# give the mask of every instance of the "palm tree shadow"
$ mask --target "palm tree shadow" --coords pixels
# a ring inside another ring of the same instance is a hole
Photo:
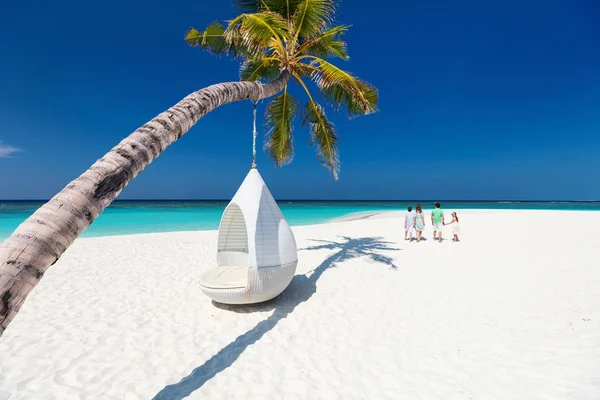
[[[298,251],[331,250],[335,251],[321,263],[318,267],[304,275],[296,275],[286,290],[278,297],[270,301],[256,305],[248,306],[235,306],[212,303],[217,307],[230,311],[241,313],[275,310],[268,318],[260,322],[252,329],[241,335],[200,366],[196,368],[187,376],[177,383],[166,386],[159,393],[154,396],[153,400],[179,400],[187,397],[202,386],[209,380],[233,364],[246,348],[261,339],[263,335],[275,327],[277,323],[288,316],[299,305],[310,299],[317,289],[316,283],[320,277],[327,269],[345,261],[360,257],[366,257],[374,262],[387,265],[393,270],[397,270],[397,266],[393,262],[393,258],[381,253],[383,251],[397,251],[401,249],[389,246],[393,243],[376,237],[353,238],[340,235],[341,241],[313,240],[316,244]]]

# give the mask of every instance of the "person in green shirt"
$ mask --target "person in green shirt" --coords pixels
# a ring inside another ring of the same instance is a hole
[[[431,218],[433,227],[433,239],[434,241],[438,240],[442,244],[442,229],[445,222],[444,219],[444,215],[439,202],[435,204],[435,208],[432,212]]]

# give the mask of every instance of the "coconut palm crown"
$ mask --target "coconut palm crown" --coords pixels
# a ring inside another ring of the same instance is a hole
[[[233,3],[244,12],[226,24],[212,22],[203,32],[191,27],[185,37],[187,43],[219,55],[229,55],[243,59],[239,77],[244,81],[274,80],[283,70],[289,69],[292,78],[305,90],[308,100],[299,111],[299,102],[289,92],[287,83],[281,94],[273,98],[267,105],[265,120],[266,133],[264,149],[275,164],[279,167],[290,162],[294,156],[293,137],[293,120],[299,114],[303,125],[309,127],[311,143],[315,149],[319,161],[337,179],[340,166],[338,150],[338,137],[334,124],[327,118],[323,104],[327,103],[337,110],[344,107],[350,117],[369,114],[377,110],[378,93],[376,88],[333,64],[332,59],[348,60],[346,43],[341,39],[350,26],[334,24],[336,0],[238,0]],[[325,103],[319,103],[307,84],[310,80],[315,84]]]

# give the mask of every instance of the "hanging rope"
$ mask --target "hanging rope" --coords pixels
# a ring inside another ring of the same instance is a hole
[[[262,83],[258,82],[256,82],[259,86],[259,93],[260,91],[259,99],[255,100],[252,100],[253,104],[253,150],[253,154],[252,169],[256,168],[256,142],[257,134],[256,125],[256,121],[257,105],[258,101],[262,99],[264,95],[264,89]]]
[[[257,136],[256,123],[257,103],[259,101],[253,101],[253,123],[253,142],[252,146],[253,154],[252,169],[256,168],[256,140]]]
[[[259,100],[262,100],[265,94],[265,90],[260,82],[257,81],[258,85],[258,90],[260,93],[257,100],[252,100],[252,104],[254,105],[254,129],[252,132],[252,168],[256,168],[256,136],[259,134],[256,131],[256,106]]]

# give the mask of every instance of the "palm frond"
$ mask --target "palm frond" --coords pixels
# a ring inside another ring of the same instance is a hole
[[[321,31],[326,29],[328,25],[332,22],[335,9],[335,2],[330,0],[304,0],[298,7],[293,17],[294,29],[296,33],[296,38],[307,38],[312,37]]]
[[[268,8],[269,0],[234,0],[233,2],[234,6],[240,9],[246,13],[255,13],[263,11],[272,11]]]
[[[372,85],[361,80],[355,77],[351,74],[320,58],[316,58],[310,65],[313,69],[310,77],[317,85],[327,100],[331,102],[334,107],[338,109],[341,105],[345,105],[350,117],[369,114],[377,111],[378,95],[377,89]]]
[[[194,47],[199,46],[202,42],[203,37],[201,32],[200,32],[196,29],[192,27],[186,32],[185,39],[185,40],[190,46]]]
[[[256,52],[245,46],[235,35],[228,39],[225,35],[225,30],[222,24],[218,21],[212,23],[202,32],[192,27],[186,32],[185,39],[188,44],[193,47],[199,47],[217,55],[232,55],[236,57],[250,58],[259,56],[263,51]]]
[[[321,32],[316,36],[305,41],[299,48],[297,52],[299,55],[310,54],[322,58],[337,57],[347,61],[348,59],[346,44],[344,41],[340,40],[343,34],[348,30],[349,26],[345,25],[340,25],[322,32]]]
[[[372,113],[376,111],[371,105],[377,103],[377,92],[375,88],[370,85],[365,87],[362,91],[366,94],[364,95],[371,100],[364,101],[358,98],[352,91],[340,84],[336,83],[321,90],[321,92],[329,104],[331,104],[334,109],[338,110],[342,108],[342,106],[346,109],[348,116],[351,118]],[[368,107],[364,105],[368,103]]]
[[[208,25],[204,32],[201,32],[192,27],[187,31],[185,38],[186,42],[191,46],[204,48],[216,54],[220,54],[228,52],[231,46],[225,39],[223,25],[217,21]]]
[[[268,81],[276,79],[280,71],[278,59],[274,57],[264,57],[245,61],[240,68],[240,77],[242,81],[255,81],[261,78]]]
[[[225,32],[225,36],[228,41],[234,41],[247,47],[255,53],[266,50],[268,48],[276,50],[282,54],[286,52],[282,40],[286,40],[289,36],[289,27],[286,21],[280,15],[270,12],[262,12],[253,14],[243,14],[230,21],[228,26]]]
[[[266,11],[277,13],[287,20],[289,20],[291,16],[293,16],[298,6],[304,0],[235,0],[234,5],[238,8],[247,13],[256,13]]]
[[[312,80],[311,75],[315,70],[316,68],[311,65],[304,63],[300,62],[293,64],[293,69],[295,73],[299,75],[301,77],[307,77],[307,78]]]
[[[287,84],[282,94],[276,97],[269,102],[266,112],[265,127],[267,131],[263,148],[273,162],[280,167],[292,161],[294,153],[292,129],[292,123],[297,111],[298,103],[294,97],[287,93]]]
[[[330,170],[335,180],[337,180],[340,167],[340,163],[338,149],[338,136],[332,122],[327,119],[323,107],[314,101],[310,99],[302,113],[302,119],[303,125],[309,125],[311,134],[311,142],[316,152],[317,158],[321,165]]]

